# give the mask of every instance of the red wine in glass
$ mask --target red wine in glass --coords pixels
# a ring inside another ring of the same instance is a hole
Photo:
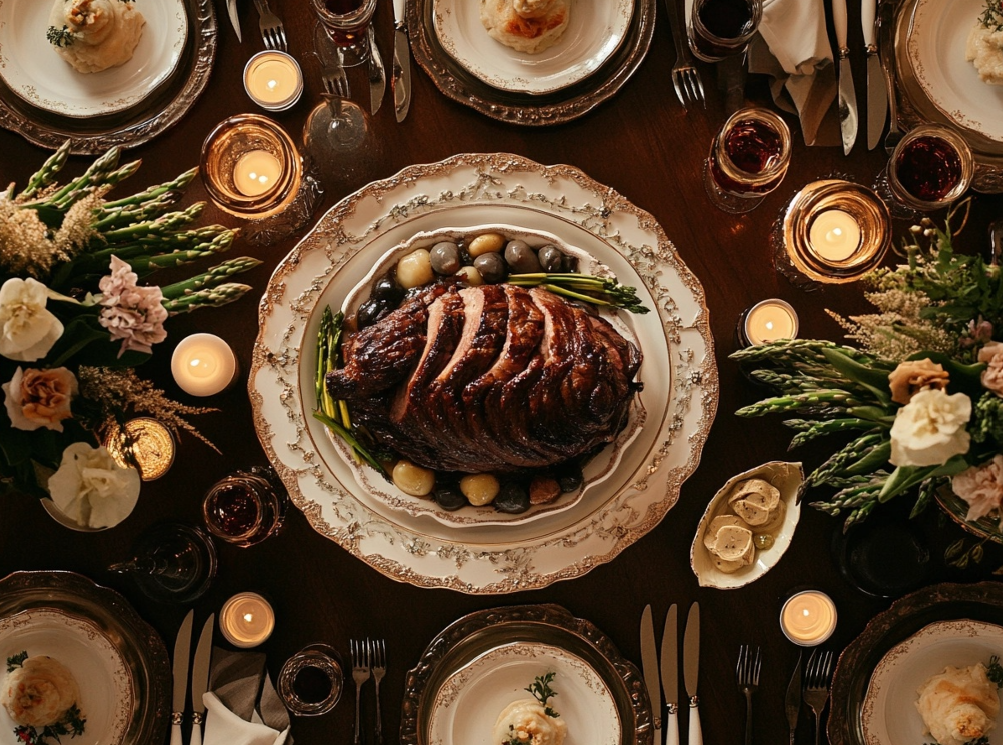
[[[761,0],[705,0],[695,4],[690,37],[697,56],[708,61],[715,61],[744,50],[757,27],[761,13]]]
[[[287,498],[285,491],[273,476],[267,470],[255,467],[248,472],[238,472],[216,483],[208,492],[203,502],[203,514],[207,527],[212,534],[230,543],[241,546],[252,546],[278,531],[282,525]]]
[[[958,185],[963,173],[962,159],[954,147],[947,141],[939,137],[930,135],[919,137],[908,143],[897,156],[895,164],[896,176],[903,189],[917,199],[924,202],[937,202],[944,199]]]
[[[352,46],[361,43],[366,35],[367,29],[371,21],[371,14],[368,18],[364,14],[358,23],[343,22],[338,24],[325,22],[325,26],[333,41],[340,46]],[[325,9],[332,14],[341,16],[356,13],[362,8],[365,0],[323,0]]]
[[[734,176],[728,175],[722,168],[717,146],[712,150],[710,158],[711,173],[718,186],[725,191],[735,193],[764,194],[775,188],[786,174],[781,170],[775,177],[763,180],[755,178],[760,174],[776,168],[781,162],[784,151],[783,137],[767,123],[756,119],[746,119],[735,122],[723,138],[723,151],[732,167],[729,171],[736,172]],[[749,178],[745,180],[738,172],[748,174]]]

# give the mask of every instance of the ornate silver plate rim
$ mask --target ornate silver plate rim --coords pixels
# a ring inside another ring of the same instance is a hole
[[[560,605],[539,605],[513,606],[478,611],[458,619],[441,632],[429,643],[416,666],[407,673],[402,709],[400,739],[402,745],[431,745],[430,732],[432,713],[440,691],[456,673],[481,656],[520,641],[561,647],[590,666],[606,686],[620,719],[620,745],[652,745],[654,738],[650,700],[638,669],[622,655],[609,638],[591,622],[576,618]]]
[[[71,141],[71,154],[90,155],[103,152],[112,146],[133,147],[146,143],[176,124],[185,115],[207,86],[215,58],[218,42],[218,26],[212,0],[183,0],[187,12],[189,38],[175,73],[155,91],[134,107],[110,115],[81,118],[68,117],[40,110],[22,100],[5,85],[0,82],[0,126],[16,133],[35,145],[55,150],[67,140]]]
[[[368,185],[335,206],[277,267],[259,306],[259,327],[248,384],[255,425],[260,441],[294,501],[317,530],[391,578],[425,587],[444,587],[473,594],[495,594],[535,588],[579,576],[613,558],[653,528],[677,501],[682,483],[695,470],[716,410],[719,391],[708,312],[700,283],[685,266],[654,217],[569,165],[544,166],[514,154],[463,154],[435,164],[410,166],[391,178]],[[670,353],[671,387],[664,411],[653,417],[652,441],[631,456],[626,474],[612,496],[520,526],[456,530],[427,518],[409,516],[367,499],[352,478],[339,479],[332,469],[339,460],[318,452],[318,441],[330,446],[323,428],[308,413],[313,404],[313,373],[309,356],[302,362],[300,345],[312,356],[311,336],[319,324],[318,305],[325,290],[339,272],[349,272],[351,259],[377,240],[391,245],[404,236],[428,229],[428,223],[456,226],[461,214],[476,224],[501,221],[549,231],[560,222],[600,246],[623,267],[635,269],[652,300],[651,323],[658,323]],[[310,391],[309,405],[304,405],[302,390]]]

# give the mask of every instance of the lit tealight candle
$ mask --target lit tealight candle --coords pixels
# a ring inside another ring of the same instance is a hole
[[[810,590],[796,593],[782,607],[780,622],[782,630],[789,640],[800,646],[815,646],[823,643],[831,636],[836,627],[837,615],[835,604],[826,594],[815,590]]]
[[[264,51],[255,55],[248,61],[244,71],[244,87],[250,98],[261,107],[270,111],[281,111],[292,107],[300,97],[303,90],[303,75],[300,67],[294,58],[284,52],[274,51]]]
[[[860,245],[861,235],[860,226],[851,214],[841,210],[833,209],[822,212],[813,220],[809,232],[809,241],[814,252],[824,261],[833,262],[845,261],[857,251]]]
[[[169,470],[173,463],[175,455],[175,442],[170,430],[157,420],[145,416],[127,421],[123,426],[124,433],[131,445],[131,452],[143,481],[150,481],[160,478]],[[114,459],[123,466],[131,465],[121,449],[122,439],[117,431],[108,439],[107,447]]]
[[[251,648],[259,645],[268,639],[274,630],[275,616],[272,607],[261,595],[251,592],[242,592],[232,597],[224,603],[219,615],[219,626],[223,635],[232,645],[242,648]]]
[[[239,192],[249,197],[255,197],[263,195],[275,187],[282,174],[282,166],[278,158],[269,152],[262,150],[252,150],[240,156],[234,166],[233,175],[234,185]]]
[[[756,304],[745,313],[742,326],[742,333],[745,342],[751,345],[758,345],[781,339],[793,339],[797,337],[799,323],[797,314],[791,304],[779,299],[768,299]]]
[[[186,392],[195,396],[211,396],[224,390],[235,380],[238,370],[236,356],[223,339],[211,334],[200,333],[188,336],[179,343],[173,354],[171,364],[172,374],[177,384]]]

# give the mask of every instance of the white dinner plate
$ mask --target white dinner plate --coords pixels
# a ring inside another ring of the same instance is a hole
[[[0,619],[0,662],[26,651],[29,657],[44,655],[54,658],[68,669],[76,680],[80,693],[79,707],[86,723],[83,733],[72,740],[73,745],[116,745],[123,742],[130,723],[135,702],[135,694],[132,676],[122,656],[105,634],[91,621],[56,609],[37,608]],[[15,724],[4,707],[0,706],[0,745],[20,745],[13,733]],[[4,667],[0,674],[7,674]]]
[[[972,130],[995,141],[1003,141],[1003,86],[987,84],[981,81],[974,65],[965,59],[965,48],[968,35],[984,9],[984,0],[918,0],[907,37],[909,60],[917,80],[926,95],[941,113],[958,125]]]
[[[519,52],[491,38],[480,20],[480,0],[433,0],[433,16],[436,35],[447,54],[474,76],[491,86],[506,91],[533,94],[546,94],[569,87],[594,73],[619,47],[626,37],[634,7],[634,0],[574,0],[571,4],[568,26],[556,44],[536,54]]]
[[[987,665],[993,655],[1003,656],[1003,627],[973,620],[962,619],[932,623],[887,652],[875,668],[871,676],[861,713],[861,725],[866,745],[907,745],[927,742],[931,739],[915,706],[918,696],[917,691],[930,677],[944,671],[947,666],[966,667],[979,663]],[[1003,728],[998,727],[989,734],[989,745],[1003,745]]]
[[[517,701],[534,699],[526,689],[539,676],[556,673],[550,686],[558,694],[547,703],[558,712],[568,727],[567,743],[587,742],[593,745],[616,745],[620,744],[621,724],[612,693],[598,672],[584,660],[569,651],[553,645],[523,641],[498,647],[487,652],[452,674],[438,690],[431,707],[428,742],[434,745],[499,745],[490,739],[498,716],[506,706]]]
[[[122,65],[97,73],[79,73],[58,55],[46,38],[52,4],[49,0],[0,0],[0,76],[11,91],[37,108],[69,117],[92,117],[123,111],[141,102],[172,74],[181,58],[187,40],[188,20],[183,0],[133,0],[146,21],[140,41],[131,60]]]

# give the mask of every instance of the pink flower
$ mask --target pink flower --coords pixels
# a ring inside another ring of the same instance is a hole
[[[953,477],[952,488],[956,495],[970,505],[966,520],[973,521],[1000,509],[1003,498],[1003,455],[997,454],[993,459],[980,466],[969,468]]]
[[[42,427],[59,432],[63,432],[62,420],[72,417],[70,406],[72,397],[76,395],[78,387],[76,378],[71,371],[64,367],[46,370],[30,369],[23,371],[19,366],[10,382],[3,384],[2,389],[5,394],[5,405],[13,427],[30,432]]]
[[[981,383],[985,388],[999,396],[1003,396],[1003,343],[996,341],[988,343],[979,350],[978,361],[987,364],[987,368],[982,372]]]
[[[111,274],[100,279],[99,287],[103,295],[99,303],[103,306],[98,322],[109,331],[113,339],[122,339],[119,357],[129,349],[152,354],[152,344],[162,342],[167,334],[162,325],[169,314],[162,304],[162,292],[158,286],[146,287],[137,286],[138,277],[131,269],[130,265],[113,255],[110,266]]]

